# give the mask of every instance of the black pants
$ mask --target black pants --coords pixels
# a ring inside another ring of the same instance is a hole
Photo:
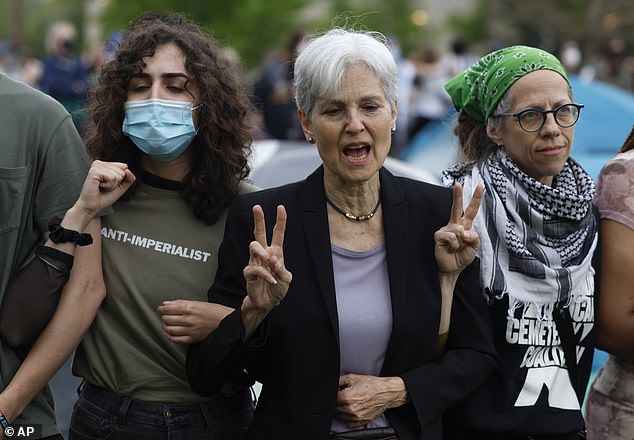
[[[254,411],[249,388],[242,389],[230,397],[217,396],[200,403],[188,404],[159,403],[142,401],[118,395],[109,390],[85,384],[74,409],[70,427],[69,440],[94,440],[98,439],[121,440],[233,440],[242,439],[253,416]]]

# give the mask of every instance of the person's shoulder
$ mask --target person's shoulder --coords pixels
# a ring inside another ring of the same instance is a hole
[[[625,152],[617,154],[612,160],[608,162],[608,164],[615,163],[623,165],[630,173],[634,167],[634,148]]]
[[[597,182],[600,186],[605,183],[608,178],[612,179],[619,176],[625,178],[634,177],[634,150],[630,150],[626,152],[617,154],[614,158],[610,159],[603,167],[599,173]]]
[[[47,115],[55,114],[65,118],[69,114],[62,105],[52,97],[37,89],[25,83],[12,78],[4,74],[0,74],[0,100],[2,103],[2,107],[9,109],[13,113],[17,113],[24,112],[29,115],[39,114],[43,113]]]

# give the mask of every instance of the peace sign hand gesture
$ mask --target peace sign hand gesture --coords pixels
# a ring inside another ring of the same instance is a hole
[[[454,187],[453,201],[449,223],[437,231],[434,236],[435,242],[435,257],[441,273],[459,273],[474,260],[480,245],[479,237],[476,231],[471,228],[478,211],[485,190],[481,183],[477,186],[467,207],[463,214],[463,189],[461,183],[456,183]]]
[[[283,246],[287,215],[283,205],[277,206],[277,217],[270,245],[268,245],[266,234],[266,227],[264,214],[261,206],[256,205],[253,207],[255,240],[250,243],[249,248],[250,259],[248,265],[244,268],[243,273],[246,283],[247,296],[244,300],[241,309],[246,336],[250,336],[269,313],[284,299],[293,276],[286,268],[284,264]]]

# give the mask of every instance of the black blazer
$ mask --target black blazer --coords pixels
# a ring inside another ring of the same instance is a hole
[[[246,290],[242,272],[248,261],[248,245],[253,239],[252,205],[263,205],[269,239],[275,221],[276,205],[285,204],[288,216],[284,245],[284,263],[294,276],[285,299],[265,320],[249,343],[245,342],[239,311],[230,314],[207,339],[188,348],[187,369],[192,388],[203,395],[215,394],[227,381],[259,380],[263,385],[255,416],[246,439],[328,439],[337,396],[339,371],[338,323],[322,166],[305,180],[273,189],[238,196],[229,211],[225,236],[219,251],[219,266],[215,281],[209,292],[209,300],[239,308]],[[453,197],[450,189],[395,176],[381,168],[380,177],[386,249],[393,314],[393,327],[381,376],[401,376],[405,382],[411,402],[399,408],[388,410],[385,415],[402,439],[442,439],[441,416],[444,409],[467,395],[489,376],[495,365],[493,338],[484,299],[478,291],[478,266],[476,262],[463,271],[455,290],[450,331],[445,353],[439,360],[436,353],[441,301],[438,273],[434,255],[434,232],[448,222]]]

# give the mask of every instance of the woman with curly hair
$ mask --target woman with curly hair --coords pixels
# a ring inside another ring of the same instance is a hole
[[[218,44],[197,25],[180,16],[152,14],[131,23],[113,60],[105,65],[89,102],[93,122],[86,144],[95,159],[125,163],[137,178],[132,188],[112,208],[112,212],[102,218],[103,266],[107,295],[75,355],[73,372],[85,380],[71,420],[70,439],[162,439],[175,435],[189,439],[238,439],[246,429],[254,411],[248,384],[227,384],[219,394],[204,399],[190,389],[185,372],[186,344],[203,339],[231,309],[207,303],[205,294],[216,272],[218,247],[223,235],[227,207],[237,194],[255,189],[244,182],[249,173],[247,157],[250,152],[249,102],[244,88]]]

